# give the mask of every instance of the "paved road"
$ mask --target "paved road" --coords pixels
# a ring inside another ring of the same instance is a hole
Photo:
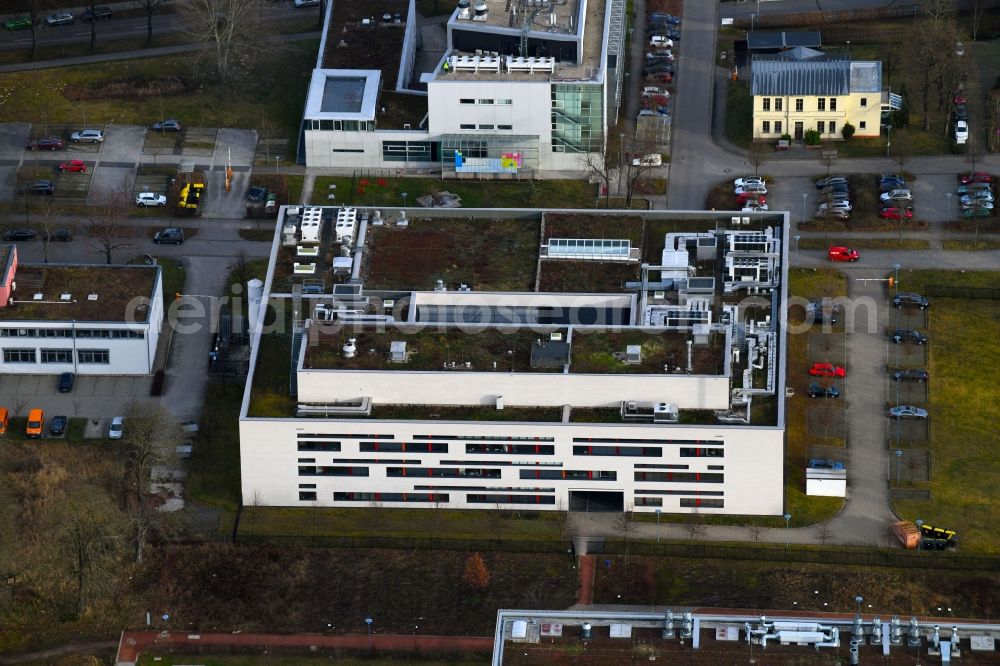
[[[145,38],[147,33],[147,19],[144,13],[138,14],[131,12],[124,16],[120,14],[131,9],[132,3],[119,3],[111,8],[120,15],[109,21],[97,21],[94,25],[99,44],[114,40]],[[43,19],[42,24],[36,28],[36,42],[39,47],[52,47],[89,42],[91,35],[91,24],[78,20],[73,24],[61,26],[48,26]],[[316,14],[315,8],[308,12],[295,9],[291,0],[279,3],[271,2],[263,6],[260,19],[267,24],[302,18]],[[181,33],[186,30],[183,17],[173,11],[161,11],[153,15],[153,36]],[[29,30],[0,32],[0,50],[31,49],[31,35]],[[84,7],[69,7],[68,10],[78,17],[83,13]],[[43,17],[53,12],[46,9]]]
[[[711,116],[717,16],[717,2],[687,0],[684,4],[682,30],[683,52],[676,65],[677,79],[677,98],[673,106],[672,129],[671,176],[668,193],[668,201],[671,208],[683,210],[700,209],[704,207],[704,174],[719,170],[712,161],[721,151],[711,143]]]
[[[855,9],[885,7],[904,7],[908,8],[919,4],[919,0],[760,0],[756,2],[752,0],[747,0],[740,2],[722,2],[721,7],[721,15],[725,17],[742,18],[748,18],[754,13],[758,12],[762,16],[780,14],[810,12],[821,11],[826,12]],[[955,0],[961,6],[967,6],[971,0]]]
[[[113,52],[48,60],[16,63],[0,66],[0,73],[54,68],[99,62],[116,61],[163,56],[196,51],[207,48],[208,44],[198,43],[189,43],[176,45],[126,51]],[[280,42],[299,41],[319,38],[320,31],[280,35],[272,35],[266,38],[269,42]]]

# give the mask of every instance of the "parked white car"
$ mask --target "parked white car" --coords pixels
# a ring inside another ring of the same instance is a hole
[[[138,206],[145,207],[149,206],[154,207],[162,207],[167,205],[167,199],[165,195],[148,192],[141,192],[135,196],[135,204]]]
[[[662,165],[662,155],[655,153],[645,155],[642,157],[633,159],[632,166],[640,166],[657,167]]]
[[[956,122],[955,129],[955,139],[957,144],[961,145],[967,142],[969,134],[968,123],[964,120],[960,120]]]
[[[913,201],[913,196],[909,189],[896,189],[883,193],[880,196],[880,200],[884,202],[889,200],[898,201]]]
[[[763,179],[759,177],[754,176],[752,177],[748,177],[738,178],[734,180],[734,187],[742,187],[745,189],[756,187],[765,187],[765,183]]]
[[[117,416],[112,419],[108,433],[108,439],[121,439],[123,436],[124,417]]]
[[[672,48],[674,45],[674,41],[665,36],[659,35],[654,35],[650,40],[650,45],[654,47],[667,48]]]

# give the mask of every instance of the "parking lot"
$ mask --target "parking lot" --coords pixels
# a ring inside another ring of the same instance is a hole
[[[166,194],[170,187],[169,178],[179,160],[200,164],[208,176],[209,188],[202,214],[208,217],[243,217],[243,198],[234,194],[244,192],[249,184],[248,171],[255,158],[258,140],[257,132],[249,130],[189,127],[177,133],[148,131],[145,126],[113,124],[103,128],[103,143],[80,144],[68,140],[71,133],[83,127],[75,125],[8,123],[0,125],[0,201],[18,201],[18,187],[31,179],[48,179],[56,184],[53,202],[94,204],[107,195],[128,189],[132,195],[146,191]],[[57,150],[26,150],[25,145],[47,136],[54,136],[64,140],[64,148]],[[62,163],[73,159],[85,161],[87,173],[59,173],[57,167]],[[234,174],[231,191],[225,192],[225,166],[232,163]],[[143,170],[140,164],[153,162],[153,167]],[[163,165],[156,164],[161,157]]]
[[[12,375],[8,374],[0,376],[0,404],[11,410],[12,416],[26,416],[29,409],[42,408],[48,417],[59,415],[78,418],[97,418],[102,420],[113,414],[124,414],[131,403],[155,403],[159,400],[150,396],[152,377],[78,376],[71,393],[59,393],[57,389],[57,375]]]

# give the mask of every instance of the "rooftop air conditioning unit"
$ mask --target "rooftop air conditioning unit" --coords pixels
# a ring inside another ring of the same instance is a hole
[[[653,410],[653,421],[657,423],[677,423],[679,420],[679,414],[676,406],[671,403],[655,403]]]
[[[474,7],[474,15],[471,20],[478,21],[486,21],[488,18],[488,8],[485,0],[478,0]]]

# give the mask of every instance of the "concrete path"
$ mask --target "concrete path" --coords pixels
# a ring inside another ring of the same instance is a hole
[[[371,635],[279,634],[229,633],[203,633],[139,631],[127,631],[122,633],[116,663],[120,665],[136,663],[141,652],[151,646],[158,646],[182,650],[187,649],[197,653],[210,646],[227,646],[244,648],[269,649],[280,648],[306,650],[311,648],[361,650],[401,652],[428,652],[439,654],[479,653],[492,651],[494,637],[406,635],[379,634],[374,631]]]
[[[578,589],[576,605],[589,605],[593,603],[594,584],[596,571],[596,557],[593,555],[581,555],[578,559]]]

